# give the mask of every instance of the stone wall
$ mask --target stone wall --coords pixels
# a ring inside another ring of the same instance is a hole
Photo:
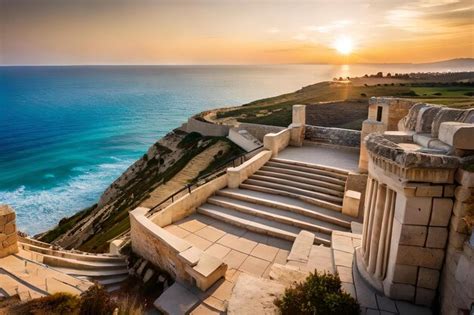
[[[15,221],[16,219],[16,215],[13,209],[7,205],[0,205],[0,258],[13,254],[18,253],[18,240]]]
[[[285,127],[274,126],[257,124],[247,123],[240,123],[238,127],[237,128],[238,130],[242,130],[242,129],[246,130],[260,141],[263,141],[264,136],[269,133],[277,133],[285,129]]]
[[[265,136],[263,142],[264,148],[272,152],[272,156],[275,157],[277,156],[279,152],[286,148],[290,143],[291,135],[291,130],[288,128],[276,133],[270,133],[266,135]]]
[[[271,151],[265,150],[260,152],[249,160],[238,166],[234,168],[227,168],[228,184],[228,188],[239,188],[240,184],[251,176],[259,169],[270,159],[272,155]]]
[[[208,136],[225,137],[229,134],[229,126],[225,125],[220,125],[206,122],[190,117],[186,125],[186,131],[189,133],[194,132],[198,132],[204,136]]]
[[[401,165],[385,160],[381,163],[381,157],[371,153],[369,161],[369,177],[367,185],[362,243],[362,247],[358,249],[356,262],[361,275],[373,286],[390,298],[412,302],[420,305],[433,306],[437,295],[439,280],[446,252],[446,246],[453,204],[454,189],[453,176],[444,176],[445,169],[418,168],[415,173],[398,170],[404,169]],[[432,178],[445,179],[433,185]]]
[[[313,141],[318,142],[336,145],[351,147],[360,147],[361,133],[362,132],[354,130],[337,128],[314,126],[306,125],[305,132],[305,140]]]
[[[465,216],[474,214],[474,173],[461,170],[460,169],[456,175],[456,181],[458,185],[454,193],[455,197],[453,211],[450,217],[449,235],[444,266],[441,277],[440,286],[440,301],[442,314],[458,314],[460,310],[467,311],[471,309],[471,305],[474,301],[474,243],[469,241],[469,237],[473,231],[466,225]]]

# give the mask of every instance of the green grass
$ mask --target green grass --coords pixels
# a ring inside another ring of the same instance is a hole
[[[50,230],[39,238],[41,241],[50,243],[74,227],[74,225],[91,213],[95,208],[96,204],[88,208],[82,210],[72,216],[68,218],[64,218],[60,221],[56,227]]]
[[[447,86],[434,83],[425,83],[424,86],[413,86],[409,83],[401,84],[384,84],[368,86],[355,86],[349,84],[334,82],[322,82],[305,87],[293,93],[289,93],[274,97],[258,100],[230,110],[217,112],[217,118],[234,118],[241,122],[254,123],[279,126],[288,126],[291,122],[291,106],[297,104],[303,104],[308,105],[323,102],[350,100],[366,100],[370,97],[375,96],[389,96],[406,98],[418,101],[434,103],[459,108],[474,107],[474,98],[465,94],[473,92],[473,88],[464,84]],[[357,126],[361,122],[355,122],[348,124],[351,126]],[[261,111],[266,111],[271,112],[270,115],[266,115]]]
[[[439,96],[452,98],[453,97],[462,97],[462,98],[466,97],[469,92],[472,93],[474,90],[472,87],[462,86],[441,86],[437,87],[410,87],[417,95],[422,96]]]
[[[128,212],[140,204],[157,185],[159,183],[168,181],[187,165],[187,163],[197,155],[219,141],[230,142],[225,137],[204,137],[196,133],[191,133],[182,140],[179,144],[186,147],[186,153],[178,160],[162,173],[153,172],[148,174],[144,172],[137,175],[140,180],[130,184],[127,191],[119,200],[112,213],[104,222],[100,223],[100,231],[87,239],[78,249],[92,252],[104,252],[108,250],[108,241],[126,231],[130,227],[129,216]],[[223,158],[228,158],[232,156],[237,156],[240,152],[235,145],[229,146],[229,150],[221,153]],[[198,146],[199,141],[207,141],[207,145]],[[213,162],[217,163],[217,159]]]

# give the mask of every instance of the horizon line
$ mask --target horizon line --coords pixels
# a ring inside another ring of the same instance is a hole
[[[372,62],[374,63],[366,62],[344,63],[314,62],[306,63],[212,63],[202,64],[198,63],[194,64],[190,63],[158,63],[154,64],[134,63],[127,64],[123,63],[101,63],[73,64],[75,63],[67,64],[0,64],[0,67],[68,67],[107,66],[264,66],[287,65],[332,65],[336,66],[351,65],[422,65],[454,61],[460,61],[465,60],[474,62],[474,57],[456,57],[458,58],[447,59],[435,61],[427,62]]]

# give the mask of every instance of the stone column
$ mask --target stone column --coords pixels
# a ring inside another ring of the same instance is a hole
[[[301,124],[304,126],[306,123],[306,118],[305,105],[293,105],[292,110],[292,123],[295,124]]]
[[[382,133],[386,130],[386,126],[384,123],[374,120],[368,119],[363,122],[361,133],[360,158],[359,156],[359,171],[363,173],[367,173],[368,169],[368,164],[369,158],[365,144],[364,140],[366,136],[372,133],[378,132]]]
[[[292,110],[292,122],[289,126],[290,132],[290,146],[302,146],[305,135],[305,122],[306,118],[305,105],[293,105]]]
[[[18,241],[15,221],[16,217],[14,210],[10,206],[6,205],[0,205],[0,259],[7,256],[18,252]]]

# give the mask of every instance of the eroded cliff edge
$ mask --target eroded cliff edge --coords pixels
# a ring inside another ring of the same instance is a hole
[[[224,137],[206,137],[194,132],[188,133],[179,129],[175,129],[153,144],[144,155],[133,164],[105,190],[96,204],[84,210],[69,218],[63,218],[56,227],[38,237],[42,240],[53,243],[65,248],[75,248],[94,252],[107,251],[109,240],[127,231],[130,226],[127,212],[144,203],[149,205],[160,201],[153,192],[167,184],[194,159],[199,156],[201,162],[193,164],[194,172],[188,172],[179,176],[179,181],[169,186],[176,187],[187,181],[192,181],[196,176],[207,172],[220,161],[236,156],[242,151]]]

